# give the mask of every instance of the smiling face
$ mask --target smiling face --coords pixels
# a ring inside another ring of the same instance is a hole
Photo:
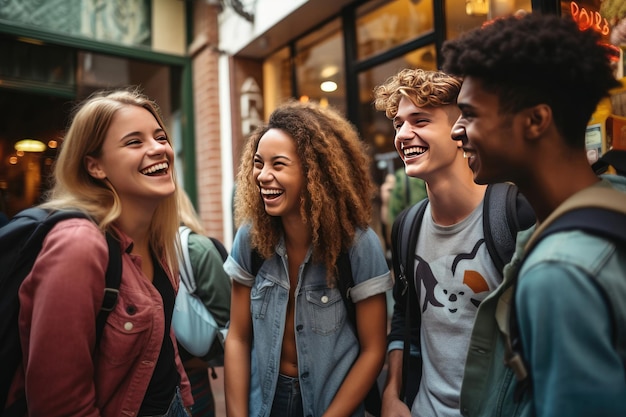
[[[253,176],[260,190],[267,214],[274,216],[279,216],[283,218],[292,217],[300,220],[301,197],[305,181],[302,165],[296,150],[295,141],[281,129],[270,129],[263,135],[259,141],[254,159]]]
[[[129,204],[141,205],[150,204],[153,208],[165,197],[170,196],[175,190],[175,183],[173,179],[171,162],[174,158],[174,154],[165,132],[151,113],[144,108],[132,105],[127,105],[118,110],[113,117],[98,157],[88,156],[85,159],[86,166],[91,176],[97,179],[106,180],[114,187],[124,207]]]
[[[450,140],[452,122],[450,120],[449,111],[455,111],[454,106],[432,107],[417,107],[409,98],[403,97],[399,103],[397,113],[393,120],[395,135],[394,145],[404,163],[407,175],[424,179],[427,183],[435,179],[437,173],[454,163],[454,161],[461,157],[461,153],[456,142]]]
[[[452,129],[452,139],[463,142],[463,151],[474,174],[474,181],[479,184],[484,184],[507,181],[514,181],[523,174],[524,149],[521,148],[524,128],[522,116],[518,113],[512,114],[501,114],[498,95],[485,90],[480,80],[470,77],[465,77],[458,98],[458,105],[461,110],[461,115]]]

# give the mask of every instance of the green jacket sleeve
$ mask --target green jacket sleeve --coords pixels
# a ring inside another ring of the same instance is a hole
[[[188,240],[190,258],[197,288],[198,295],[215,319],[219,326],[223,326],[229,320],[230,310],[230,300],[231,284],[230,279],[223,269],[223,264],[222,259],[218,251],[209,238],[195,233],[191,233]]]
[[[424,181],[418,178],[409,177],[405,174],[404,169],[398,169],[395,174],[395,184],[390,196],[389,205],[389,224],[393,224],[396,218],[402,210],[418,202],[427,197],[426,186]]]

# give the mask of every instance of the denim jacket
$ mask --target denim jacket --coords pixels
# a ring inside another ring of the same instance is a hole
[[[614,242],[578,231],[567,231],[552,234],[541,241],[522,265],[524,247],[534,231],[534,227],[518,234],[517,249],[510,264],[504,268],[504,283],[481,303],[476,318],[466,364],[461,397],[461,410],[464,416],[543,417],[600,415],[605,416],[626,416],[626,374],[623,361],[617,352],[626,350],[624,339],[626,318],[626,269],[624,248],[619,248]],[[524,391],[520,401],[514,402],[514,392],[517,384],[513,372],[503,364],[504,344],[495,319],[495,310],[501,295],[511,285],[514,273],[521,268],[515,296],[516,309],[525,362],[530,372],[531,387]],[[609,186],[626,192],[626,179],[618,176],[602,176],[604,181],[594,186]]]
[[[339,290],[327,286],[325,266],[311,263],[311,248],[299,270],[298,283],[295,292],[295,332],[300,386],[305,416],[320,416],[327,409],[359,353],[359,343],[348,317]],[[224,266],[227,273],[236,281],[251,288],[251,306],[253,329],[249,402],[250,415],[267,416],[270,412],[277,382],[289,291],[289,284],[286,249],[283,240],[277,245],[275,254],[263,263],[256,277],[251,275],[251,250],[248,225],[238,231],[231,253]],[[378,237],[371,229],[357,231],[353,245],[349,252],[355,286],[350,291],[350,298],[356,303],[371,296],[385,292],[392,288],[392,281]],[[353,415],[364,416],[364,410],[362,405]]]

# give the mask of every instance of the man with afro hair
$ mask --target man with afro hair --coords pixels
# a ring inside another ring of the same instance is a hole
[[[615,241],[584,231],[579,228],[553,233],[544,238],[527,254],[527,245],[536,228],[518,234],[517,251],[505,272],[504,283],[482,303],[477,314],[467,358],[461,396],[461,412],[467,416],[626,416],[626,248]],[[606,49],[594,31],[581,31],[570,18],[530,14],[525,16],[498,19],[457,39],[446,42],[442,49],[445,71],[464,78],[458,101],[461,114],[452,131],[452,140],[460,141],[478,184],[513,181],[528,199],[537,216],[537,230],[550,223],[566,206],[588,193],[609,192],[618,200],[626,195],[626,178],[609,175],[598,177],[590,167],[585,150],[586,126],[599,101],[619,85],[612,72]],[[501,314],[510,305],[511,318]],[[504,348],[512,340],[514,349]],[[502,337],[508,331],[512,338]],[[505,351],[508,366],[504,366]]]

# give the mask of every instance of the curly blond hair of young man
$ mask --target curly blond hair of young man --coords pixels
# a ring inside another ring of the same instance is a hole
[[[282,233],[281,219],[266,214],[258,185],[253,177],[254,158],[260,138],[270,129],[279,129],[290,135],[295,142],[298,155],[301,159],[305,176],[308,180],[302,197],[301,216],[310,226],[312,233],[313,260],[324,264],[328,272],[335,271],[334,265],[341,251],[346,250],[352,245],[356,228],[366,228],[371,218],[372,205],[375,189],[369,169],[370,159],[366,146],[353,126],[335,110],[323,107],[318,104],[290,101],[276,109],[271,115],[267,124],[257,129],[248,140],[244,148],[237,178],[237,186],[235,198],[235,217],[238,224],[250,221],[252,245],[266,258],[273,253]]]
[[[461,85],[460,79],[440,71],[427,71],[420,69],[405,69],[388,78],[385,83],[374,89],[375,108],[380,111],[384,111],[389,120],[395,118],[398,110],[398,105],[402,97],[407,97],[416,107],[443,107],[455,104]],[[449,114],[455,120],[458,114]]]

